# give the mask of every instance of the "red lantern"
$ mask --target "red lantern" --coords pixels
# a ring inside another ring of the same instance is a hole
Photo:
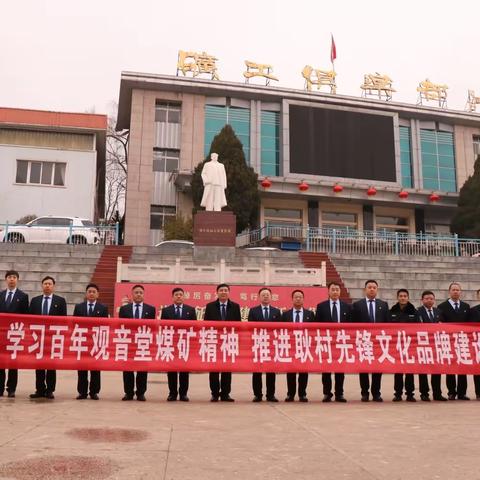
[[[377,192],[378,191],[374,188],[376,187],[371,186],[367,191],[367,195],[370,196],[375,196]]]
[[[398,193],[399,198],[404,199],[408,198],[409,194],[407,191],[403,190],[399,192],[399,195]]]
[[[272,183],[267,176],[262,180],[261,185],[262,187],[266,189],[270,188],[272,184]]]
[[[298,183],[298,189],[302,192],[304,192],[308,190],[309,189],[309,185],[303,180],[302,181],[299,185]]]
[[[339,193],[343,191],[343,186],[339,185],[340,184],[335,184],[333,187],[333,192],[335,193]]]
[[[439,200],[440,198],[440,196],[438,194],[433,192],[429,197],[429,199],[431,202],[435,202]]]

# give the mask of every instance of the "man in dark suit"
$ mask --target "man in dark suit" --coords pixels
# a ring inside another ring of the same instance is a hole
[[[420,322],[425,323],[439,323],[443,321],[441,312],[438,308],[434,307],[435,301],[435,296],[433,292],[429,290],[427,290],[422,293],[422,306],[418,308],[418,311]],[[441,374],[431,374],[431,384],[434,401],[447,401],[447,398],[443,396],[441,389]],[[428,376],[427,374],[419,374],[419,388],[421,395],[421,401],[430,401],[429,393]]]
[[[108,307],[98,302],[99,292],[99,287],[95,284],[91,283],[86,286],[86,300],[83,302],[75,305],[73,316],[84,317],[91,317],[108,318]],[[90,371],[90,386],[88,379],[88,371],[78,371],[78,376],[77,389],[78,393],[77,400],[82,400],[87,398],[89,393],[91,400],[98,400],[101,386],[101,375],[100,371]]]
[[[468,322],[470,319],[470,305],[460,300],[461,292],[461,287],[459,283],[454,282],[449,285],[449,299],[437,306],[442,313],[443,321],[447,323],[459,323]],[[471,400],[467,395],[467,375],[458,375],[450,374],[446,376],[446,380],[448,392],[448,399],[451,400],[459,399],[457,400]]]
[[[416,308],[409,301],[409,293],[407,289],[402,288],[397,291],[397,303],[390,308],[390,319],[392,323],[419,323],[420,320]],[[416,400],[414,394],[415,385],[414,384],[414,374],[409,374],[395,373],[394,378],[394,394],[393,401],[396,402],[402,401],[403,388],[405,387],[406,400],[409,402],[415,402]]]
[[[29,313],[33,315],[52,316],[67,316],[67,305],[64,298],[54,294],[55,284],[55,279],[50,276],[45,276],[41,282],[43,294],[31,299]],[[29,397],[33,399],[40,398],[54,399],[54,394],[56,383],[56,370],[36,370],[36,391]]]
[[[184,289],[177,287],[172,290],[173,304],[162,309],[161,316],[161,320],[196,320],[196,312],[194,307],[184,304]],[[167,375],[169,390],[167,401],[176,401],[178,396],[180,401],[188,402],[189,400],[188,396],[187,396],[189,384],[189,372],[168,372]]]
[[[144,303],[144,287],[141,285],[134,285],[132,289],[132,302],[122,306],[119,311],[119,318],[142,319],[150,319],[154,320],[156,316],[156,311],[155,307]],[[136,396],[138,401],[146,401],[145,395],[147,388],[147,381],[148,373],[145,371],[137,371],[135,376],[135,372],[130,371],[123,372],[124,395],[121,401],[131,401]]]
[[[352,313],[354,322],[363,323],[387,323],[390,321],[388,303],[377,298],[378,290],[378,284],[376,280],[366,280],[364,290],[366,297],[352,304]],[[371,392],[373,401],[382,402],[381,391],[381,373],[373,373],[371,380]],[[368,373],[360,373],[359,375],[361,390],[361,399],[364,403],[369,401],[370,380]]]
[[[259,290],[258,294],[261,304],[249,310],[248,321],[251,322],[277,322],[281,321],[281,313],[279,309],[271,306],[272,294],[271,288],[263,287]],[[278,400],[275,396],[276,373],[266,373],[266,400],[270,402],[278,402]],[[252,374],[252,386],[254,395],[253,402],[261,402],[263,397],[262,390],[262,372],[256,372]]]
[[[8,270],[5,275],[6,289],[0,292],[0,313],[23,314],[28,314],[29,310],[29,300],[28,295],[18,288],[19,273],[14,270]],[[18,380],[18,369],[9,369],[8,374],[8,378],[6,383],[6,387],[8,398],[14,398]],[[4,369],[0,369],[0,397],[4,395],[6,375],[6,371]]]
[[[469,320],[472,322],[480,323],[480,304],[473,307],[471,307]],[[475,388],[476,400],[480,400],[480,375],[474,375],[474,382]],[[479,288],[476,292],[477,300],[480,300],[480,290]]]
[[[212,321],[241,321],[241,315],[240,306],[229,299],[230,291],[230,286],[224,283],[218,285],[216,289],[217,295],[217,300],[207,304],[205,309],[204,320]],[[232,402],[235,400],[230,396],[231,388],[231,372],[210,372],[209,377],[209,381],[211,393],[211,402],[217,402],[220,397],[220,401]]]
[[[294,290],[292,293],[292,298],[293,308],[284,312],[282,316],[282,321],[284,322],[303,323],[314,322],[315,318],[314,313],[303,308],[304,302],[304,292],[301,290]],[[287,373],[287,396],[285,399],[286,402],[293,402],[297,389],[297,373]],[[308,373],[298,373],[298,394],[300,402],[308,402],[307,393]]]
[[[340,300],[341,286],[336,282],[330,282],[328,285],[328,293],[329,299],[317,305],[315,320],[316,322],[337,323],[344,323],[351,322],[351,305]],[[333,397],[332,388],[332,382],[331,373],[322,373],[323,396],[323,402],[330,402]],[[335,373],[335,402],[346,402],[344,395],[344,373]]]

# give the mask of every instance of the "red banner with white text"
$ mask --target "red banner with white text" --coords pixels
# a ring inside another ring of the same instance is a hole
[[[167,321],[122,319],[117,318],[59,317],[0,314],[0,368],[79,370],[165,371],[300,372],[322,372],[447,373],[480,374],[480,324],[357,324],[232,322],[171,320]]]

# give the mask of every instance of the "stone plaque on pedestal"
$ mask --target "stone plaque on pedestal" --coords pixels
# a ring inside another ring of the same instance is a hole
[[[235,247],[236,241],[236,216],[230,211],[200,211],[195,214],[194,219],[193,240],[195,245],[202,246],[214,246]]]

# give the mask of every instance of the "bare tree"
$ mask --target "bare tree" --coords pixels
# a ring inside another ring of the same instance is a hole
[[[128,144],[129,138],[129,130],[116,131],[115,128],[118,105],[113,102],[112,114],[109,116],[108,121],[106,141],[106,172],[105,179],[106,183],[105,188],[105,218],[107,222],[115,221],[119,221],[123,218],[125,207],[125,199],[127,175]]]

